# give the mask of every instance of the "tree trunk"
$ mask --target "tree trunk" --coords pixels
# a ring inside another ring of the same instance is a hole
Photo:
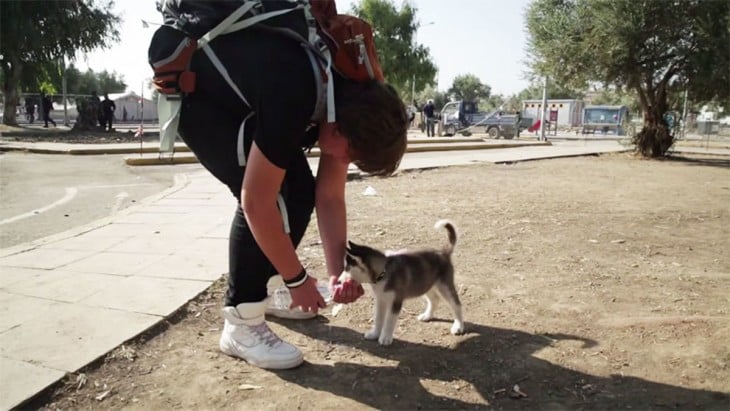
[[[90,97],[80,97],[76,99],[78,115],[76,122],[74,123],[73,130],[86,131],[95,130],[99,130],[99,114],[100,104],[98,98],[94,99]]]
[[[17,122],[16,111],[19,104],[18,85],[20,84],[21,70],[20,64],[13,62],[11,66],[3,65],[3,68],[5,80],[3,86],[4,99],[3,120],[4,125],[18,126]]]
[[[669,127],[664,118],[664,116],[667,111],[666,93],[661,88],[657,94],[649,90],[643,90],[639,89],[640,102],[644,115],[644,122],[642,130],[632,138],[638,152],[644,156],[654,158],[663,156],[674,143],[674,138]]]

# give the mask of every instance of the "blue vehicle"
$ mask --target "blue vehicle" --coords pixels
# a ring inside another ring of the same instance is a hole
[[[508,112],[496,110],[491,112],[485,112],[479,111],[476,102],[458,101],[446,103],[441,110],[439,124],[439,135],[452,136],[458,133],[465,135],[469,135],[473,132],[482,132],[488,134],[490,138],[497,138],[502,137],[506,139],[510,139],[515,138],[517,127],[523,130],[530,126],[532,120],[529,118],[524,118]]]
[[[627,127],[629,123],[629,108],[624,106],[594,105],[586,106],[583,111],[582,129],[581,134],[595,134],[599,131],[602,135],[611,133],[618,136],[622,136],[626,135]]]

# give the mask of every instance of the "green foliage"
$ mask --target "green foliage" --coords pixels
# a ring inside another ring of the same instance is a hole
[[[394,86],[405,100],[410,100],[414,87],[416,93],[421,91],[428,85],[433,85],[437,70],[427,47],[416,43],[415,38],[416,31],[420,25],[416,19],[417,8],[412,4],[407,2],[398,10],[391,0],[361,0],[359,4],[354,6],[352,12],[359,17],[373,24],[374,36],[378,55],[386,80]]]
[[[121,76],[116,73],[110,73],[105,70],[100,72],[96,72],[89,70],[82,72],[75,67],[72,63],[66,70],[67,93],[72,94],[90,95],[94,90],[100,97],[105,93],[119,93],[126,91],[126,84]],[[54,84],[60,89],[62,80],[60,74],[53,77]]]
[[[481,108],[486,111],[492,111],[497,110],[501,108],[502,110],[506,110],[506,106],[507,100],[504,95],[498,94],[492,94],[486,100],[482,105],[481,103]]]
[[[39,84],[38,89],[41,92],[48,95],[53,95],[57,93],[57,90],[55,86],[51,83],[47,81],[44,81]]]
[[[472,74],[463,74],[455,77],[451,87],[447,92],[453,99],[457,100],[474,101],[485,100],[489,98],[491,91],[491,87],[481,82],[481,80],[476,76]]]
[[[727,101],[730,97],[730,57],[728,49],[730,42],[730,1],[687,0],[536,0],[528,8],[526,19],[533,73],[548,76],[559,84],[574,88],[585,88],[591,81],[635,91],[644,115],[644,132],[637,146],[638,150],[649,156],[660,156],[671,146],[673,137],[667,134],[668,129],[662,117],[669,108],[668,95],[688,88],[691,99]]]
[[[420,110],[429,99],[433,100],[434,106],[436,111],[440,111],[443,106],[448,102],[448,95],[444,92],[438,91],[435,87],[435,85],[427,85],[422,91],[416,94],[416,98],[417,106]]]
[[[593,97],[592,104],[597,105],[622,105],[628,107],[631,112],[635,113],[640,111],[639,102],[635,92],[618,88],[612,88],[606,87],[599,91],[597,95]]]
[[[21,84],[37,86],[41,83],[50,79],[54,72],[58,73],[62,59],[72,60],[77,52],[89,52],[99,47],[105,47],[118,38],[117,25],[121,19],[111,13],[114,1],[88,0],[60,0],[52,1],[27,0],[23,1],[2,1],[0,16],[0,67],[3,73],[3,90],[6,101],[3,118],[4,124],[16,124],[14,106],[17,102],[17,94]]]
[[[549,81],[547,89],[547,99],[582,99],[585,95],[583,92],[575,90],[554,81]],[[543,92],[543,81],[534,79],[528,87],[519,92],[516,97],[521,101],[522,100],[541,99]]]

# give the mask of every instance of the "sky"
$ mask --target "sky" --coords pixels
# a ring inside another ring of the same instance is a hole
[[[416,36],[416,42],[429,48],[430,54],[438,69],[438,89],[444,91],[448,89],[457,75],[475,74],[482,82],[490,86],[493,94],[515,94],[528,86],[526,58],[526,37],[523,19],[525,10],[531,0],[409,0],[418,9],[417,18],[421,25]],[[77,57],[76,66],[81,69],[90,68],[96,71],[106,70],[123,76],[129,90],[139,93],[151,76],[152,72],[147,62],[147,49],[156,26],[143,27],[142,19],[152,23],[162,23],[162,18],[156,9],[154,0],[115,0],[115,12],[123,18],[119,29],[121,40],[109,49],[96,51]],[[345,13],[360,0],[337,0],[338,12]],[[398,9],[404,0],[393,0]],[[145,88],[144,93],[148,94],[149,90]]]

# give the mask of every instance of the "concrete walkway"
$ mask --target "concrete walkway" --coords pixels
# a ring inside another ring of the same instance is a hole
[[[177,177],[173,187],[111,217],[62,233],[0,251],[0,410],[16,407],[58,381],[66,374],[75,372],[161,321],[207,288],[227,271],[227,238],[235,201],[227,189],[202,169]],[[420,152],[408,152],[400,169],[442,167],[480,162],[503,163],[558,157],[588,155],[629,150],[615,141],[606,141],[599,143],[566,142],[494,149],[451,150],[435,156]],[[311,157],[312,166],[316,167],[318,157]]]

